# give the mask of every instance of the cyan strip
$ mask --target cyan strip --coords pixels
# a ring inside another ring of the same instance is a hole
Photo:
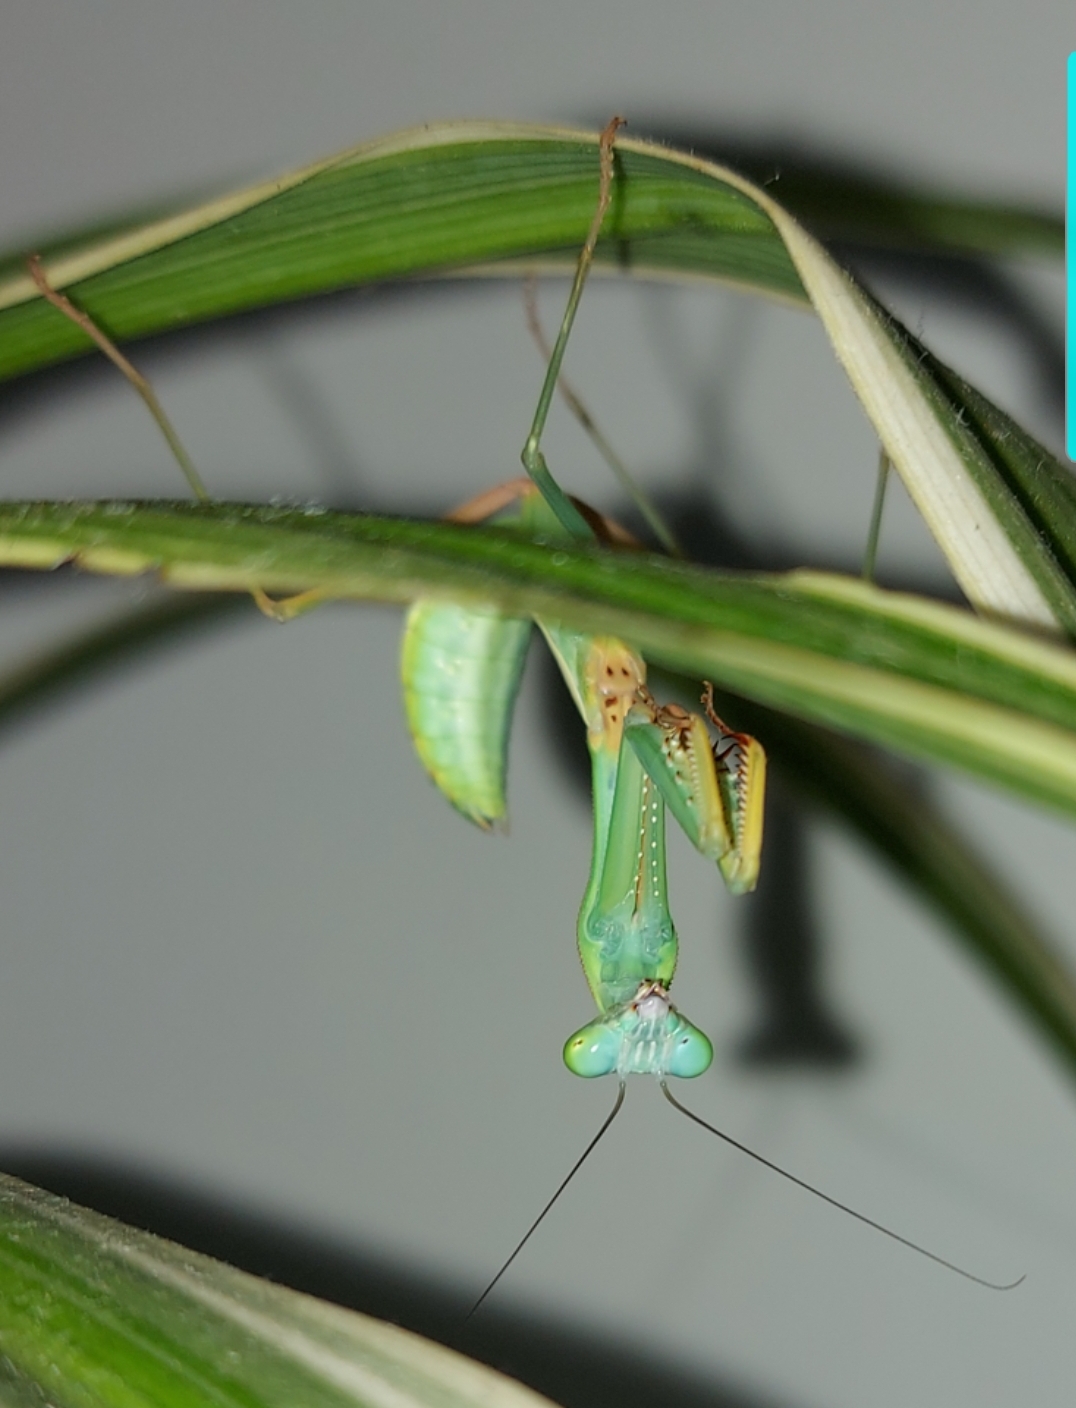
[[[1076,53],[1069,53],[1067,68],[1067,145],[1066,244],[1067,305],[1066,333],[1066,443],[1068,458],[1076,462]]]

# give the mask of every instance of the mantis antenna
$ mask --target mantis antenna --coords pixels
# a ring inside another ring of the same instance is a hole
[[[587,1146],[512,1252],[468,1312],[465,1320],[470,1320],[478,1310],[507,1271],[607,1131],[623,1105],[626,1089],[625,1080],[621,1079],[613,1108]]]
[[[1016,1288],[1026,1279],[1026,1274],[1009,1283],[996,1283],[980,1277],[943,1258],[836,1199],[754,1151],[714,1126],[679,1102],[670,1091],[665,1079],[661,1078],[659,1083],[665,1097],[673,1107],[692,1121],[742,1153],[844,1213],[954,1273],[983,1287],[998,1291],[1007,1291]]]

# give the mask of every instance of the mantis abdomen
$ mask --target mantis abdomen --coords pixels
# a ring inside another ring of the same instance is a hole
[[[437,786],[459,811],[486,830],[506,816],[506,762],[510,726],[531,630],[530,620],[505,616],[495,610],[418,600],[408,613],[403,639],[401,668],[405,709],[411,734],[421,761]]]

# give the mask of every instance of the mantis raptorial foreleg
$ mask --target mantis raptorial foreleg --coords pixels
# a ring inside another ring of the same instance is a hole
[[[702,698],[706,716],[718,735],[712,750],[718,773],[722,811],[730,827],[730,846],[717,860],[727,886],[734,894],[753,890],[757,884],[763,832],[766,768],[766,755],[760,743],[752,735],[732,730],[716,713],[713,706],[713,686],[706,681]]]

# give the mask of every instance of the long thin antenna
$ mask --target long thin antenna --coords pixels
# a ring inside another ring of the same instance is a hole
[[[507,1271],[607,1131],[623,1105],[626,1090],[625,1081],[621,1079],[615,1103],[610,1113],[585,1149],[515,1248],[468,1312],[465,1319],[469,1320],[478,1310]]]
[[[975,1275],[886,1227],[834,1198],[802,1179],[782,1168],[715,1127],[683,1105],[672,1095],[665,1080],[661,1079],[660,1084],[665,1097],[676,1109],[698,1125],[744,1154],[827,1203],[879,1232],[947,1269],[983,1287],[999,1291],[1012,1290],[1026,1279],[1025,1275],[1010,1283],[995,1283]]]

